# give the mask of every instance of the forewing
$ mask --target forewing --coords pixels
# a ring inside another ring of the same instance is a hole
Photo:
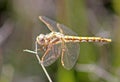
[[[61,45],[59,44],[54,45],[52,46],[50,51],[44,56],[43,60],[43,64],[44,66],[48,66],[55,62],[61,54]]]
[[[42,22],[46,24],[46,25],[49,29],[50,31],[59,32],[61,31],[59,29],[60,28],[64,33],[64,34],[69,35],[67,34],[74,35],[78,35],[66,26],[55,21],[50,19],[51,18],[49,18],[45,16],[39,16],[39,18]],[[59,26],[59,28],[58,28],[57,23]]]
[[[57,27],[57,23],[56,22],[52,20],[47,17],[43,16],[39,16],[39,18],[42,22],[46,24],[46,25],[49,29],[50,31],[55,32],[59,32],[59,29]]]

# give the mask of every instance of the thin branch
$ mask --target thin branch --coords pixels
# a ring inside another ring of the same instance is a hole
[[[47,71],[39,57],[39,54],[38,56],[37,51],[33,51],[26,49],[24,50],[23,51],[31,53],[36,55],[36,57],[38,61],[46,75],[49,81],[49,82],[53,82],[52,81]]]

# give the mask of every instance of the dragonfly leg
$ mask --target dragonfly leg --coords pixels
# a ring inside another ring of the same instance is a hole
[[[62,37],[61,41],[62,39],[62,49],[61,58],[61,62],[64,67],[64,65],[63,56],[65,51],[65,47],[66,48],[64,39]]]
[[[42,60],[43,62],[45,57],[51,49],[52,45],[50,44],[49,44],[47,49],[42,57],[41,61]]]

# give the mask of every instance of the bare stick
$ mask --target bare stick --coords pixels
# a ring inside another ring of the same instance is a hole
[[[49,82],[53,82],[52,81],[49,75],[42,62],[39,57],[38,53],[37,52],[37,42],[35,42],[35,51],[32,51],[27,49],[23,50],[23,51],[35,54],[38,61],[46,75],[49,81]]]
[[[36,52],[35,51],[31,51],[31,50],[26,49],[22,51],[27,52],[34,54],[36,54]]]

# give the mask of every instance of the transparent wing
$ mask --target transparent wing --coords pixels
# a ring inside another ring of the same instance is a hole
[[[45,17],[45,16],[39,16],[39,17],[42,22],[45,23],[47,27],[49,28],[50,31],[60,32],[60,30],[59,30],[58,25],[60,26],[60,27],[63,30],[64,34],[67,34],[67,35],[70,34],[70,35],[78,35],[74,32],[72,30],[65,26],[65,25],[58,23],[56,21],[54,21],[48,18],[48,17]],[[57,25],[57,24],[59,24]]]
[[[75,64],[77,60],[79,55],[80,47],[79,43],[69,42],[70,43],[66,43],[62,46],[66,49],[65,50],[63,54],[63,58],[61,57],[62,58],[61,61],[62,62],[64,63],[62,64],[64,68],[68,69],[68,70],[72,68]],[[62,30],[64,34],[69,35],[78,35],[70,29],[66,27],[66,26],[62,24],[59,24],[56,26],[60,27],[58,28]]]
[[[44,66],[48,66],[55,62],[61,54],[61,45],[59,44],[55,45],[52,46],[50,51],[44,56],[43,60],[43,64]]]
[[[54,21],[44,16],[39,16],[39,18],[42,22],[46,24],[46,25],[49,29],[49,30],[53,32],[54,31],[55,32],[59,32],[59,29],[57,27],[57,23]]]
[[[75,64],[78,58],[79,54],[80,46],[79,48],[79,43],[66,43],[65,45],[64,43],[65,50],[63,54],[63,59],[61,60],[64,64],[63,67],[67,69],[71,69]],[[77,34],[67,27],[65,25],[61,24],[58,23],[44,16],[41,16],[39,17],[41,21],[45,23],[51,31],[60,32],[61,29],[63,33],[63,34],[68,35],[77,35]],[[47,60],[48,60],[51,55],[52,57],[53,51],[51,51],[49,57],[44,58]],[[58,52],[59,48],[61,52],[61,50],[60,47],[61,49],[60,45],[55,47],[58,47],[56,48]],[[53,62],[54,61],[57,59],[55,59],[53,60],[52,59],[52,64]],[[51,60],[52,58],[49,59]]]
[[[63,57],[63,59],[61,59],[61,62],[63,62],[63,67],[69,70],[70,69],[74,66],[78,58],[79,54],[79,50],[80,48],[78,43],[73,43],[69,42],[71,43],[66,43],[65,47],[66,45],[65,50]]]

